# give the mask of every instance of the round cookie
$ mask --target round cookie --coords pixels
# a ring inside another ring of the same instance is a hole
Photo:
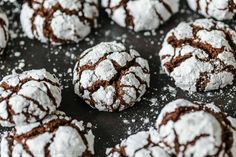
[[[8,133],[4,134],[1,140],[1,157],[18,157],[20,156],[25,157],[61,157],[91,157],[94,152],[94,136],[90,128],[83,125],[83,122],[79,122],[71,119],[62,115],[54,115],[46,118],[43,122],[33,123],[28,125],[18,126]]]
[[[218,20],[231,20],[235,16],[236,10],[236,1],[234,0],[197,0],[187,0],[189,7],[193,10],[205,16],[206,17],[212,17]]]
[[[205,91],[216,90],[224,87],[228,85],[233,84],[236,74],[236,32],[228,27],[228,25],[209,19],[199,19],[195,21],[188,23],[183,22],[179,24],[176,28],[172,29],[167,35],[164,41],[160,54],[162,65],[168,75],[173,78],[177,87],[180,87],[181,89],[193,92],[200,91],[200,92]]]
[[[153,30],[157,28],[166,21],[174,14],[179,11],[179,0],[125,0],[127,1],[121,0],[102,0],[102,6],[104,7],[111,18],[113,20],[118,24],[123,27],[127,27],[137,32],[140,31],[149,30]]]
[[[42,119],[49,114],[55,111],[59,107],[61,100],[61,90],[59,81],[56,77],[49,73],[44,69],[39,70],[32,70],[24,72],[21,74],[14,74],[4,77],[0,83],[0,107],[1,105],[0,114],[0,124],[4,126],[8,126],[21,125],[30,123],[35,122]]]
[[[107,111],[112,112],[117,111],[121,111],[129,107],[132,107],[138,100],[139,102],[141,98],[146,91],[147,87],[149,87],[150,79],[149,66],[147,60],[143,59],[138,52],[132,49],[128,49],[123,45],[119,43],[113,42],[105,42],[98,45],[94,47],[88,49],[81,54],[76,65],[74,69],[74,76],[73,80],[75,93],[85,100],[91,107],[96,108],[100,111]]]
[[[2,55],[4,51],[5,47],[6,48],[8,40],[9,40],[9,34],[8,30],[9,24],[8,19],[5,13],[4,14],[0,8],[0,55]]]
[[[236,120],[222,113],[220,109],[216,107],[213,103],[209,104],[195,104],[183,99],[179,99],[166,105],[162,110],[157,120],[156,126],[160,137],[163,144],[165,144],[166,150],[170,153],[174,154],[178,157],[207,157],[205,156],[214,157],[236,157]]]
[[[108,157],[171,157],[168,153],[159,146],[158,145],[160,139],[159,138],[156,130],[151,129],[150,131],[142,131],[130,136],[126,139],[121,142],[121,144],[115,146],[114,148],[109,149],[108,148],[106,153]]]
[[[75,42],[77,43],[84,38],[90,33],[92,28],[97,26],[98,8],[98,4],[97,0],[86,0],[82,1],[74,0],[67,1],[63,0],[32,0],[30,1],[26,1],[23,5],[21,13],[21,23],[24,31],[28,37],[32,39],[35,38],[39,40],[44,43],[49,42],[56,45]]]

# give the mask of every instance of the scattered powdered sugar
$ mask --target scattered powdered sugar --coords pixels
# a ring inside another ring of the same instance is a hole
[[[158,101],[157,98],[151,98],[150,101],[151,102],[150,106],[157,106],[158,105]]]

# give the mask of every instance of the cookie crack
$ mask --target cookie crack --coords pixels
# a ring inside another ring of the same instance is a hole
[[[164,19],[158,11],[156,7],[153,7],[155,12],[158,17],[160,21],[160,23],[163,23]]]
[[[171,61],[165,63],[164,65],[169,73],[170,73],[177,67],[181,65],[181,63],[182,63],[188,59],[192,57],[192,54],[190,53],[188,53],[182,56],[178,55],[180,56],[174,57],[170,60]]]
[[[206,1],[205,11],[208,16],[209,14],[209,6],[212,1],[213,0],[208,0],[210,1]]]
[[[196,6],[196,10],[199,14],[201,8],[200,4],[200,0],[196,0],[197,8]]]
[[[59,88],[60,86],[59,84],[50,80],[45,78],[41,79],[35,79],[31,77],[24,79],[20,79],[18,76],[19,82],[19,84],[18,85],[14,87],[9,85],[8,83],[4,81],[0,83],[0,88],[1,86],[4,90],[8,91],[6,90],[10,90],[13,93],[17,93],[22,87],[25,84],[31,81],[42,82],[46,82],[50,84]]]
[[[73,15],[78,16],[78,17],[85,25],[88,24],[91,26],[95,26],[95,24],[93,20],[93,18],[90,18],[86,17],[83,10],[84,10],[84,6],[85,4],[89,4],[92,6],[96,6],[97,9],[98,7],[95,3],[91,2],[87,2],[84,0],[80,1],[81,3],[81,8],[79,8],[79,10],[74,9],[72,10],[65,8],[63,8],[59,2],[57,3],[49,9],[45,9],[44,6],[45,0],[42,2],[37,4],[41,5],[41,7],[37,9],[34,9],[32,5],[36,2],[30,1],[28,1],[28,4],[34,12],[34,13],[31,19],[32,25],[31,29],[33,33],[36,33],[36,36],[39,37],[39,34],[36,28],[35,21],[35,19],[38,15],[44,18],[45,18],[43,25],[43,33],[45,37],[49,40],[51,40],[54,42],[66,43],[73,42],[73,41],[68,39],[64,39],[57,37],[54,33],[52,28],[51,27],[51,22],[56,11],[59,11],[64,14],[72,16]],[[77,34],[76,36],[79,38],[80,36]]]
[[[208,83],[211,81],[209,75],[214,74],[219,74],[221,72],[228,72],[235,76],[236,72],[236,70],[233,65],[226,65],[224,62],[217,58],[216,60],[210,60],[210,61],[196,57],[196,59],[201,61],[204,62],[210,62],[211,65],[215,67],[211,70],[213,71],[207,72],[201,72],[198,79],[197,78],[196,84],[196,88],[198,92],[206,91],[205,90],[206,88]],[[219,67],[219,65],[215,65],[216,61],[219,61],[220,65]],[[220,85],[221,86],[222,82]],[[217,68],[218,67],[220,68]]]
[[[150,147],[160,146],[157,144],[153,143],[152,139],[151,141],[151,136],[149,135],[147,139],[148,143],[147,144],[143,146],[143,148],[140,148],[135,151],[133,156],[135,157],[136,152],[137,153],[144,148],[146,149],[148,149]],[[152,153],[153,152],[148,151],[150,152],[149,155],[151,155],[151,157],[152,157]]]
[[[48,111],[48,108],[46,109],[41,105],[39,101],[36,100],[21,94],[18,95],[24,98],[29,101],[33,102],[36,106],[37,104],[37,106],[40,110],[45,112]]]
[[[208,75],[208,72],[202,72],[202,74],[201,72],[198,80],[197,78],[196,84],[196,88],[198,92],[203,91],[205,91],[206,88],[208,83],[210,82],[210,79]]]
[[[195,145],[196,142],[202,138],[208,137],[211,135],[207,134],[203,134],[196,136],[192,141],[188,141],[184,146],[184,150],[183,151],[184,153],[187,149],[189,145]]]
[[[0,96],[2,97],[0,97],[0,102],[4,101],[8,99],[13,95],[17,93],[21,90],[23,85],[31,81],[42,82],[46,82],[50,84],[59,88],[60,85],[55,82],[53,82],[50,80],[45,78],[40,80],[39,78],[39,80],[31,78],[29,78],[21,80],[18,78],[20,83],[16,86],[15,87],[11,86],[6,82],[1,82],[0,87],[2,87],[5,91],[9,91],[7,90],[11,91],[11,93],[5,97]]]
[[[126,153],[125,148],[128,146],[122,146],[118,148],[114,148],[109,152],[108,156],[109,156],[114,153],[117,152],[118,152],[119,155],[121,155],[121,157],[128,157],[128,155]]]
[[[92,94],[100,88],[101,86],[105,88],[105,87],[109,86],[109,85],[114,87],[114,89],[117,89],[115,93],[115,95],[116,99],[113,99],[113,104],[117,99],[121,101],[121,105],[128,106],[128,105],[123,99],[122,93],[123,94],[124,94],[122,89],[120,87],[120,81],[125,74],[126,76],[126,71],[128,71],[130,67],[134,66],[136,61],[136,58],[138,57],[134,57],[131,61],[128,61],[124,67],[118,66],[120,67],[113,66],[116,67],[117,74],[109,81],[103,80],[101,80],[94,82],[92,86],[89,86],[93,88],[87,88],[87,89],[90,93],[90,97],[92,101],[91,100],[93,107],[95,104],[95,103],[93,99]],[[113,59],[113,63],[115,62]]]
[[[215,59],[218,55],[219,54],[223,52],[224,48],[225,47],[220,48],[216,48],[212,47],[212,45],[207,43],[203,43],[199,41],[194,41],[196,40],[191,38],[181,39],[179,41],[173,33],[172,36],[171,36],[167,39],[168,43],[174,47],[174,48],[178,48],[183,46],[184,45],[189,45],[195,48],[197,48],[203,50],[208,54],[211,59]]]
[[[223,28],[219,28],[217,25],[217,22],[213,21],[212,20],[213,26],[208,29],[198,26],[197,26],[193,24],[191,24],[191,26],[193,29],[193,33],[194,39],[198,39],[197,34],[199,31],[204,30],[209,32],[213,30],[218,31],[219,31],[223,32],[229,45],[231,49],[231,51],[236,50],[236,44],[233,39],[232,35],[228,29],[229,29],[228,27],[224,26]]]
[[[3,30],[5,39],[6,41],[8,39],[8,35],[6,27],[7,27],[6,24],[6,23],[1,17],[0,19],[0,26]],[[0,52],[5,49],[3,47],[2,49],[1,47]]]
[[[113,15],[115,10],[121,7],[123,7],[126,15],[125,20],[126,27],[131,27],[133,30],[135,26],[134,22],[134,18],[130,13],[129,8],[128,10],[127,5],[129,1],[130,0],[121,0],[119,4],[115,6],[111,7],[111,0],[109,0],[108,3],[108,8],[105,9],[109,9],[111,12],[111,16]]]
[[[175,48],[180,48],[184,45],[189,45],[195,48],[200,49],[207,53],[209,58],[209,59],[204,60],[199,58],[196,56],[197,59],[205,62],[209,62],[211,59],[220,60],[217,58],[219,54],[223,52],[225,48],[224,46],[220,48],[216,48],[212,47],[212,45],[207,43],[203,43],[198,39],[197,34],[200,30],[204,30],[208,31],[217,30],[223,32],[225,35],[226,39],[230,46],[230,51],[236,50],[236,42],[235,44],[232,38],[232,34],[225,28],[225,30],[222,28],[217,28],[217,23],[215,22],[213,22],[214,25],[209,29],[202,28],[198,26],[192,25],[194,24],[191,25],[193,30],[192,29],[193,38],[177,39],[174,33],[167,39],[167,42]],[[191,54],[191,53],[180,56],[173,56],[170,61],[165,63],[164,65],[169,73],[173,71],[175,67],[177,67],[183,62],[188,59],[192,57]],[[234,74],[235,69],[231,66],[227,66],[226,64],[221,61],[220,61],[223,67]],[[167,55],[162,57],[162,60],[169,56]],[[236,53],[231,52],[234,54],[234,55],[236,59]]]
[[[51,80],[45,78],[40,80],[35,79],[31,78],[27,78],[22,80],[18,77],[20,83],[16,86],[14,87],[10,86],[7,82],[2,82],[0,85],[5,91],[11,91],[11,93],[5,97],[0,97],[0,102],[6,101],[7,106],[7,110],[9,121],[12,123],[14,123],[13,116],[16,115],[17,115],[14,111],[9,103],[9,99],[15,94],[20,96],[24,98],[29,101],[33,102],[40,110],[45,112],[49,110],[48,109],[44,109],[41,104],[37,101],[33,99],[28,97],[21,94],[17,94],[21,89],[23,85],[29,82],[29,81],[46,82],[55,86],[59,87],[59,84],[56,83],[51,81]],[[8,120],[1,117],[0,118],[2,120]],[[33,117],[37,119],[37,116],[34,115]],[[42,89],[37,88],[40,90]],[[47,94],[46,92],[45,94]],[[52,100],[53,102],[53,99]]]
[[[23,145],[26,151],[30,153],[30,151],[26,143],[27,141],[27,139],[31,139],[42,134],[46,132],[52,133],[56,131],[57,131],[60,126],[68,126],[73,128],[78,132],[81,137],[83,141],[86,146],[86,150],[84,154],[81,156],[91,155],[91,152],[87,149],[89,148],[88,143],[84,134],[86,134],[86,129],[84,130],[82,130],[74,124],[72,124],[72,120],[59,119],[55,119],[45,124],[41,123],[41,125],[35,128],[34,128],[30,131],[26,133],[20,134],[22,135],[17,135],[13,138],[13,137],[11,138],[14,139],[19,143]],[[53,142],[53,137],[52,140]],[[46,146],[45,149],[47,148]],[[50,144],[49,142],[48,144]],[[47,152],[46,150],[45,152]],[[12,154],[11,152],[10,154]],[[55,135],[54,136],[55,138]]]
[[[176,122],[181,119],[182,116],[189,113],[201,111],[204,111],[210,114],[214,117],[215,117],[221,126],[222,132],[222,142],[219,147],[219,151],[217,152],[215,156],[218,156],[222,149],[224,149],[226,154],[231,157],[230,154],[232,154],[231,149],[233,145],[233,132],[230,130],[234,128],[231,123],[228,119],[226,115],[223,113],[217,112],[213,112],[215,111],[209,108],[205,107],[204,108],[204,104],[196,104],[200,106],[196,107],[180,107],[175,109],[175,111],[168,113],[163,117],[163,121],[158,125],[158,128],[160,128],[160,126],[165,125],[170,121]],[[179,151],[179,143],[176,143],[175,141],[175,149],[178,153]],[[175,129],[173,128],[176,135],[174,136],[178,139],[178,135],[176,133]],[[168,146],[169,145],[164,142],[164,144]],[[179,140],[177,139],[176,139],[177,141]]]
[[[46,95],[47,93],[47,95],[53,103],[54,105],[54,106],[58,107],[58,105],[56,101],[56,99],[53,95],[50,89],[46,83],[44,83],[45,86],[47,90]]]
[[[173,14],[173,12],[170,5],[168,4],[163,0],[159,0],[159,2],[161,2],[166,9],[170,14]]]

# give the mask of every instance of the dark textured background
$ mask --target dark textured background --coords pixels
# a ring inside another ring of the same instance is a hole
[[[42,44],[38,41],[31,40],[21,36],[21,29],[19,23],[19,16],[17,12],[12,13],[15,8],[19,7],[8,2],[4,4],[2,8],[8,13],[11,23],[15,22],[19,25],[12,25],[10,28],[19,33],[18,37],[12,40],[9,45],[4,56],[0,58],[0,68],[2,64],[6,67],[0,69],[1,78],[5,75],[10,73],[12,69],[20,63],[23,58],[25,62],[25,66],[16,70],[19,71],[40,68],[45,68],[49,71],[54,73],[58,76],[62,74],[60,78],[62,83],[66,88],[63,89],[63,100],[60,109],[65,112],[70,116],[79,120],[92,123],[94,127],[93,131],[96,137],[95,144],[96,156],[104,156],[105,149],[114,145],[120,142],[120,139],[126,138],[128,133],[135,133],[141,130],[145,130],[149,127],[153,126],[159,111],[166,103],[178,98],[186,98],[189,100],[209,102],[213,101],[224,110],[231,115],[236,117],[235,108],[236,110],[236,87],[232,86],[225,89],[209,93],[200,93],[190,94],[181,90],[176,88],[177,93],[173,94],[172,90],[168,90],[168,85],[175,87],[170,79],[164,74],[159,74],[160,64],[158,53],[161,47],[161,43],[166,32],[175,26],[181,21],[189,21],[201,17],[190,10],[187,6],[183,0],[181,6],[180,13],[176,14],[156,31],[156,35],[146,36],[143,32],[139,33],[135,33],[129,30],[122,28],[115,24],[111,24],[110,20],[102,9],[99,21],[99,28],[92,32],[88,39],[93,42],[84,41],[76,45],[70,45],[58,47]],[[146,94],[141,102],[137,103],[135,107],[119,113],[110,113],[100,112],[92,109],[73,93],[72,77],[67,71],[68,67],[73,69],[75,62],[73,55],[77,56],[84,50],[100,42],[105,41],[121,40],[125,38],[124,43],[129,46],[132,45],[136,50],[140,52],[143,57],[149,60],[151,72],[151,87]],[[226,22],[234,28],[235,24],[235,20]],[[21,52],[21,56],[19,57],[14,56],[14,52]],[[151,103],[150,100],[155,100],[156,104]],[[57,73],[53,72],[53,68],[57,69]],[[22,40],[26,43],[22,45]],[[54,53],[58,51],[58,55]]]

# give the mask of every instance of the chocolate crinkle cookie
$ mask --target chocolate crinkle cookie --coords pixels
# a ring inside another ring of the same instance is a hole
[[[190,8],[195,11],[205,16],[206,17],[212,17],[218,20],[229,20],[233,19],[236,13],[236,1],[234,0],[197,0],[187,0],[188,3]]]
[[[44,43],[49,42],[53,44],[61,44],[74,42],[78,42],[86,37],[90,33],[92,28],[97,26],[98,8],[98,4],[97,0],[82,0],[84,1],[76,0],[26,0],[22,7],[21,16],[21,23],[24,31],[29,38],[35,38],[39,40]]]
[[[4,51],[7,45],[7,43],[9,39],[9,35],[8,28],[9,24],[8,19],[5,13],[3,13],[3,12],[0,8],[0,55],[3,54]]]
[[[179,99],[166,105],[161,112],[157,120],[156,126],[160,137],[162,142],[165,146],[165,150],[174,155],[178,157],[236,157],[236,119],[228,116],[212,103],[208,104],[194,103],[181,99]]]
[[[236,32],[230,28],[226,24],[209,19],[199,19],[195,21],[188,23],[183,22],[179,24],[176,28],[172,29],[167,35],[163,44],[160,54],[162,65],[168,75],[172,77],[175,82],[176,86],[180,87],[181,89],[193,92],[200,91],[200,92],[205,91],[216,90],[224,87],[228,85],[233,84],[236,74]]]
[[[127,27],[137,32],[140,31],[149,30],[153,30],[159,27],[159,25],[164,23],[166,21],[174,14],[179,11],[179,0],[102,0],[102,5],[106,10],[106,11],[112,19],[113,20],[118,24],[123,27]]]
[[[121,142],[121,144],[117,145],[113,148],[109,148],[106,153],[107,155],[107,157],[171,157],[163,148],[159,146],[160,139],[158,135],[156,130],[152,129],[148,130],[150,131],[142,131],[130,136],[126,139]]]
[[[121,111],[129,107],[133,106],[135,102],[139,101],[146,91],[149,86],[150,79],[149,66],[147,60],[143,59],[138,52],[132,49],[128,49],[123,45],[119,43],[113,42],[106,42],[100,44],[85,51],[81,54],[76,65],[74,69],[74,76],[73,80],[75,93],[85,100],[91,107],[96,108],[101,111],[107,111],[112,112],[117,111]]]
[[[46,71],[44,68],[40,70],[33,70],[24,72],[21,74],[14,74],[4,77],[0,83],[0,124],[4,126],[10,126],[28,124],[42,119],[49,114],[54,112],[59,106],[61,101],[61,89],[59,81],[56,77]]]
[[[33,123],[28,125],[18,126],[16,127],[10,132],[3,134],[1,141],[1,157],[63,157],[91,157],[94,152],[94,136],[90,128],[92,124],[89,124],[86,126],[81,122],[66,117],[60,113],[60,115],[52,115],[48,117],[42,122]]]

